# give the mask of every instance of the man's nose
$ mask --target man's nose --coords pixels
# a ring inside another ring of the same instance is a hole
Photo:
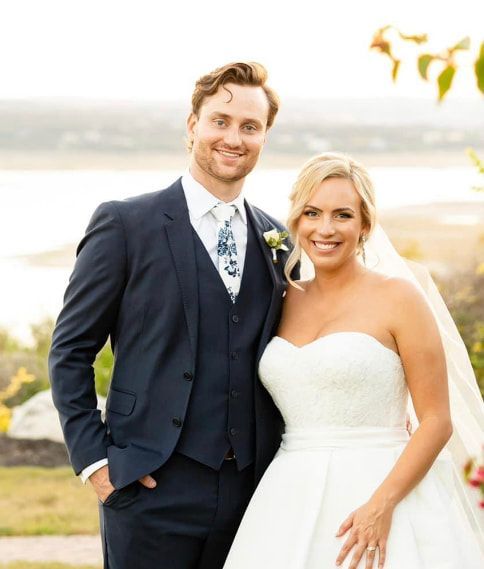
[[[229,146],[234,147],[238,147],[241,143],[241,139],[240,132],[238,127],[234,125],[226,129],[224,133],[224,142]]]

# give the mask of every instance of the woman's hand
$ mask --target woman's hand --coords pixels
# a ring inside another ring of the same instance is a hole
[[[350,514],[340,527],[335,537],[340,537],[349,531],[350,532],[336,560],[336,565],[341,565],[354,546],[353,555],[348,569],[356,569],[362,557],[366,552],[366,562],[365,569],[373,569],[377,548],[378,550],[378,569],[383,568],[386,555],[386,545],[391,525],[393,506],[387,505],[378,500],[372,499]]]

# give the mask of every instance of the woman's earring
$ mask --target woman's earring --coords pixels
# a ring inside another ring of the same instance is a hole
[[[365,234],[362,234],[361,237],[361,248],[363,263],[366,267],[366,260],[365,243],[367,238]]]

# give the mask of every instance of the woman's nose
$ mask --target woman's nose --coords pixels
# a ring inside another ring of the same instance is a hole
[[[322,235],[332,235],[336,232],[335,231],[332,220],[330,218],[322,217],[319,224],[318,225],[317,231]]]

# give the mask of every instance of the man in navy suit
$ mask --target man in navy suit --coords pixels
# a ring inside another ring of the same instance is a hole
[[[262,234],[283,228],[277,221],[245,201],[242,192],[244,179],[256,164],[279,106],[277,96],[266,84],[267,72],[260,64],[231,63],[198,79],[186,128],[190,153],[189,171],[165,190],[99,205],[78,248],[76,263],[56,326],[49,361],[52,389],[74,471],[91,484],[98,496],[106,569],[221,569],[250,496],[281,442],[282,420],[271,399],[257,379],[257,363],[277,324],[285,286],[283,271],[288,252],[277,250],[278,263]],[[92,363],[109,337],[115,358],[104,423],[97,408]]]

